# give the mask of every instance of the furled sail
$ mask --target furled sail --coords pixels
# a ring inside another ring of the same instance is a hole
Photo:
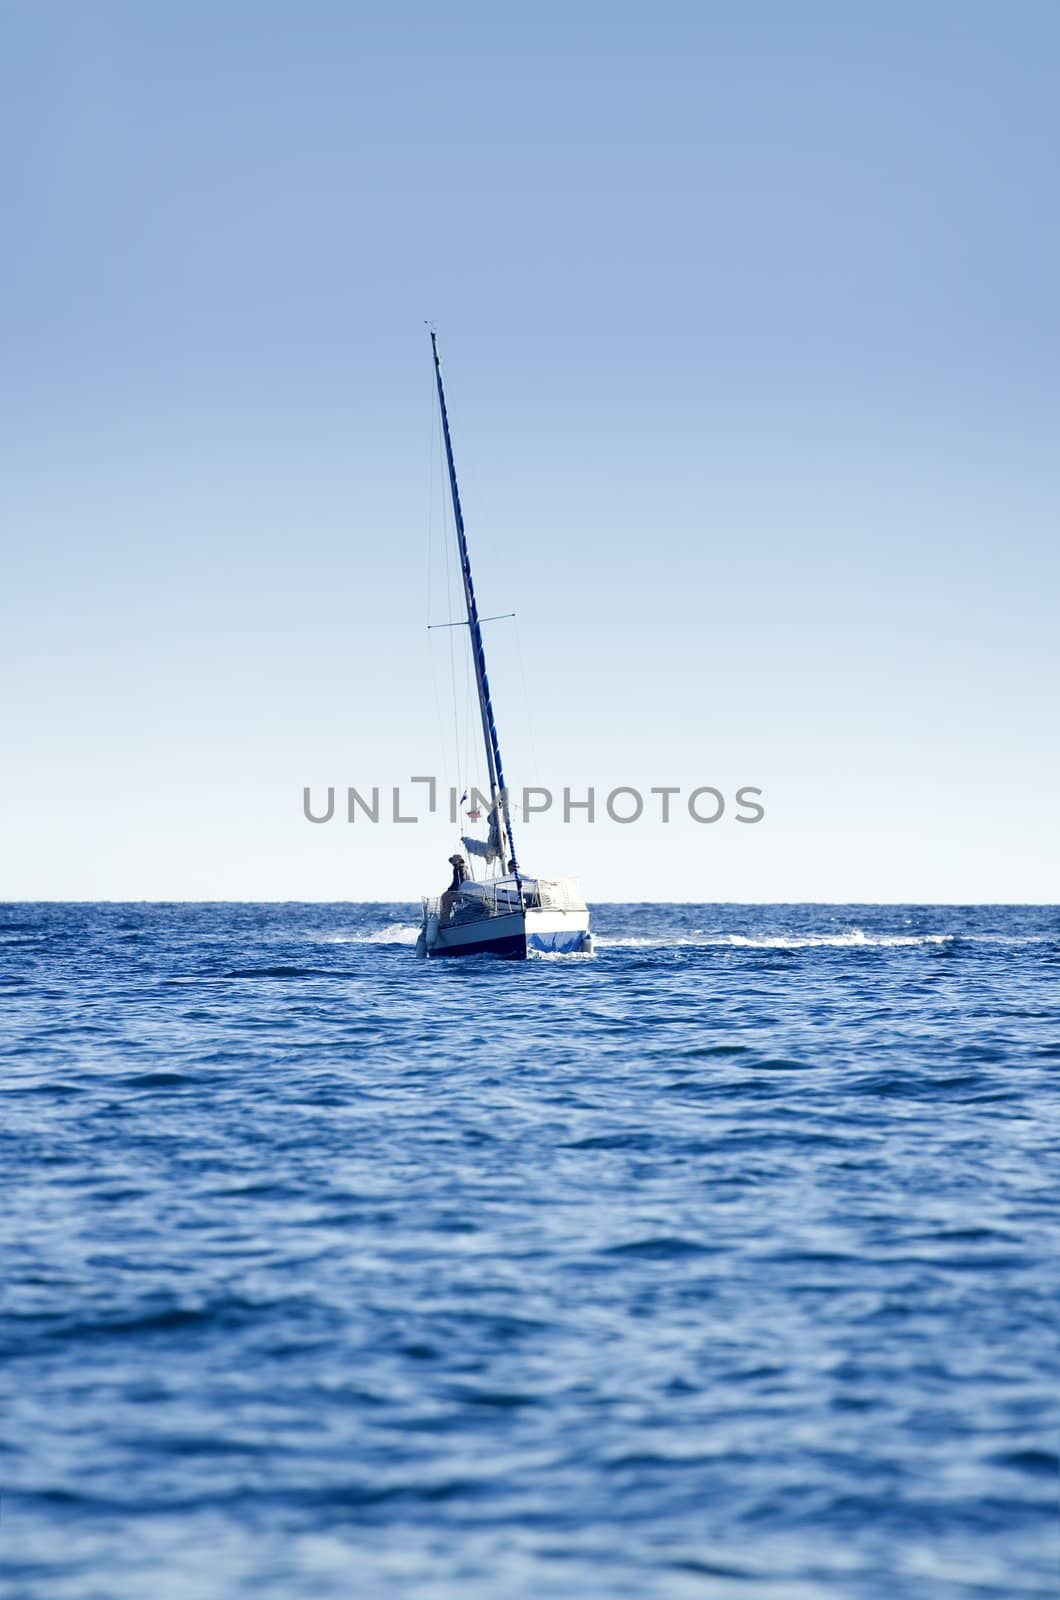
[[[489,830],[488,839],[484,841],[472,837],[462,836],[462,843],[471,855],[483,858],[487,864],[503,857],[502,841],[499,821],[496,807],[489,812]]]

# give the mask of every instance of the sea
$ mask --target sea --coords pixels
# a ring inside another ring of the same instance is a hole
[[[6,1600],[619,1600],[1056,1600],[1060,1575],[1057,1448],[1060,1435],[1060,912],[1056,907],[599,905],[593,957],[417,961],[413,907],[351,904],[16,904],[0,908],[0,1037],[4,1200],[0,1217],[0,1585]]]

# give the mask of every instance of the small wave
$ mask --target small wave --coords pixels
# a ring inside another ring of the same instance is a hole
[[[153,1088],[174,1087],[195,1082],[189,1074],[171,1071],[157,1070],[148,1072],[123,1076],[113,1080],[117,1086],[132,1088]]]
[[[610,1257],[672,1260],[683,1257],[716,1253],[716,1246],[683,1236],[658,1235],[624,1242],[607,1247],[600,1253]]]
[[[335,975],[327,970],[288,965],[277,965],[257,968],[236,968],[228,970],[223,976],[228,979],[330,977]]]
[[[559,1147],[580,1150],[619,1150],[623,1149],[642,1150],[650,1149],[655,1142],[655,1135],[643,1131],[635,1130],[588,1136],[568,1143]]]
[[[371,932],[333,934],[327,935],[323,942],[331,944],[351,944],[396,945],[410,946],[415,945],[420,931],[419,926],[394,922]]]
[[[1031,1476],[1040,1476],[1051,1480],[1055,1479],[1060,1465],[1060,1460],[1055,1452],[1035,1447],[996,1454],[990,1459],[997,1465],[1019,1471]]]

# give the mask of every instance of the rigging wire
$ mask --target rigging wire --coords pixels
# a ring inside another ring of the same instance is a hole
[[[539,767],[532,704],[530,695],[518,617],[514,615],[516,642],[523,696],[525,722],[529,740],[530,752],[535,779],[539,779]]]
[[[455,649],[455,631],[451,625],[448,631],[454,734],[454,747],[456,766],[456,785],[459,792],[463,792],[461,761],[459,710]],[[449,623],[453,623],[452,579],[456,548],[455,526],[451,508],[443,493],[443,523],[445,534],[445,554],[447,615]],[[443,454],[444,445],[439,421],[438,430],[439,455],[443,482],[445,465]]]
[[[468,647],[464,653],[464,773],[468,774],[468,789],[470,793],[473,780],[471,775],[474,770],[474,761],[471,754],[471,735],[472,717],[471,694],[471,638],[468,638]]]
[[[431,420],[428,434],[427,513],[426,518],[427,540],[426,563],[426,621],[429,629],[433,595],[433,524],[435,500],[434,495],[434,477],[436,436],[438,424],[435,414],[435,409],[432,404],[430,415]]]
[[[435,469],[436,451],[440,446],[440,423],[438,418],[433,383],[430,392],[430,425],[428,431],[428,498],[426,524],[427,528],[427,619],[429,623],[434,601],[434,547],[437,536],[436,525],[437,506]],[[435,717],[435,729],[441,731],[445,718],[443,713],[436,653],[428,646]],[[442,738],[436,746],[437,753],[441,758],[443,784],[449,782],[447,742]]]

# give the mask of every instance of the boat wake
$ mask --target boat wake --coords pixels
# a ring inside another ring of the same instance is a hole
[[[816,949],[905,948],[944,947],[954,944],[966,945],[970,944],[1012,948],[1055,942],[1046,934],[986,934],[957,932],[914,934],[867,933],[859,928],[840,933],[818,934],[745,935],[734,933],[700,933],[646,936],[595,936],[596,947],[638,949],[661,948],[779,949],[783,950]]]
[[[650,935],[593,935],[596,950],[713,949],[754,950],[940,948],[956,943],[988,944],[1008,947],[1052,942],[1044,935],[967,934],[955,932],[912,934],[869,933],[857,928],[841,932],[813,934],[773,934],[751,935],[715,932],[670,933],[660,932]],[[327,934],[320,942],[385,947],[415,947],[420,930],[418,925],[394,921],[373,930]]]
[[[415,946],[420,931],[418,926],[395,922],[382,928],[367,932],[335,934],[329,935],[324,942],[339,944],[345,944],[387,946]]]
[[[715,942],[729,945],[768,948],[799,948],[896,947],[932,945],[941,945],[951,942],[956,936],[952,934],[900,935],[867,934],[862,930],[856,929],[845,933],[832,935],[755,936],[728,935]]]
[[[748,936],[737,934],[698,934],[650,937],[632,936],[620,937],[597,936],[596,942],[599,948],[641,948],[664,947],[793,949],[806,948],[873,948],[912,947],[947,944],[960,936],[953,934],[898,935],[867,934],[856,929],[845,933],[824,935],[774,935]]]

